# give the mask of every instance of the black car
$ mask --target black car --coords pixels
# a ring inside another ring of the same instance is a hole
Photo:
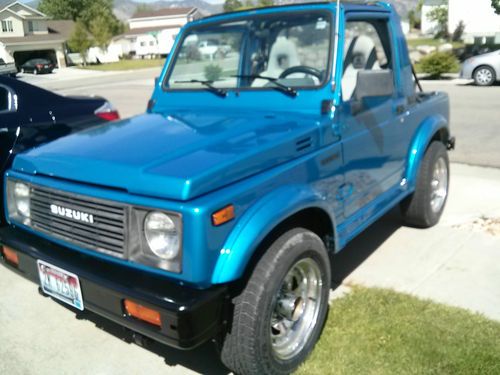
[[[21,66],[21,73],[26,73],[30,72],[36,75],[36,74],[45,73],[50,73],[54,70],[55,66],[50,60],[37,58],[38,59],[33,59],[29,60],[22,65]]]
[[[0,196],[3,196],[3,177],[5,172],[10,166],[15,155],[24,151],[72,133],[95,126],[102,126],[106,123],[119,118],[118,113],[106,99],[98,97],[65,97],[12,78],[0,77]],[[3,204],[3,199],[0,199],[0,226],[5,224]]]

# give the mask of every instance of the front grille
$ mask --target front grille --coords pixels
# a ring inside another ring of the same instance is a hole
[[[85,248],[105,253],[122,258],[125,257],[127,219],[126,207],[115,203],[37,186],[31,186],[31,228]],[[58,214],[54,214],[51,209],[51,205],[71,210],[74,212],[92,215],[92,222],[86,222]]]

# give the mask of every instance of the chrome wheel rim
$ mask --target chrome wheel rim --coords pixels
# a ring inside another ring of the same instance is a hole
[[[431,183],[431,208],[434,213],[440,212],[445,202],[448,192],[448,170],[447,165],[445,159],[442,157],[436,161],[434,168]]]
[[[483,85],[489,84],[492,80],[493,77],[491,71],[488,69],[482,69],[478,71],[476,75],[476,78],[479,83]]]
[[[273,352],[278,359],[285,360],[292,358],[301,352],[308,342],[317,323],[322,300],[322,290],[323,284],[319,267],[316,261],[310,258],[300,260],[293,265],[285,277],[276,295],[271,318],[270,334]]]

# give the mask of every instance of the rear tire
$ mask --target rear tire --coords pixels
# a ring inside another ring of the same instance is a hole
[[[404,221],[407,225],[423,228],[428,228],[437,224],[444,210],[448,195],[449,183],[449,160],[447,150],[444,144],[435,140],[430,145],[427,150],[421,163],[417,178],[415,192],[404,200],[400,206]]]
[[[320,335],[327,315],[331,273],[329,258],[324,243],[317,235],[305,229],[298,228],[286,232],[271,245],[257,264],[241,294],[233,299],[234,307],[233,320],[222,346],[221,358],[224,364],[236,373],[241,375],[288,374],[292,372],[305,360],[312,350]]]
[[[496,80],[496,75],[494,69],[490,67],[486,66],[480,66],[474,71],[474,75],[473,76],[475,84],[479,86],[489,86],[493,85]]]

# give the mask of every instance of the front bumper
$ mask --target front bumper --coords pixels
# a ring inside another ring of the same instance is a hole
[[[39,279],[36,261],[42,260],[75,274],[79,276],[85,308],[136,332],[167,345],[182,349],[191,349],[214,337],[220,332],[227,293],[227,287],[223,286],[200,290],[175,284],[155,275],[118,265],[110,264],[92,257],[71,251],[14,227],[0,228],[0,243],[18,252],[19,264],[16,269],[1,257],[1,261],[9,268],[39,285]],[[125,298],[160,312],[162,324],[160,328],[136,319],[125,314],[123,305]]]
[[[465,79],[472,79],[473,77],[474,65],[471,64],[467,62],[464,62],[461,67],[460,74],[460,78]]]

